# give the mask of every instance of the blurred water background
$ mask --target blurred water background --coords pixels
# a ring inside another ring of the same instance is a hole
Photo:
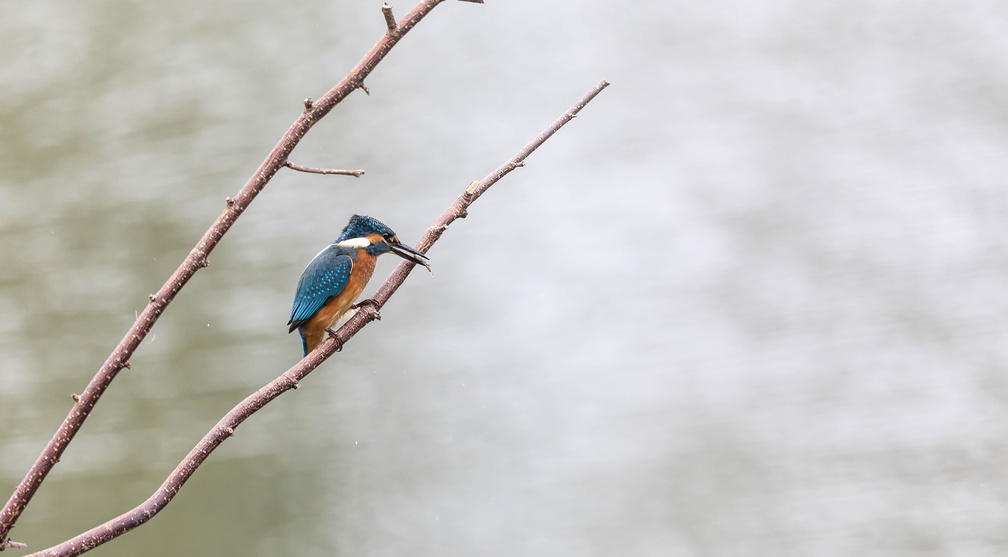
[[[146,498],[205,432],[234,404],[299,360],[299,341],[285,332],[293,290],[303,266],[356,212],[377,216],[411,243],[469,183],[495,169],[603,77],[614,82],[585,112],[473,206],[430,252],[436,277],[415,273],[371,325],[302,384],[247,421],[209,460],[162,515],[93,555],[577,555],[695,556],[1004,555],[1008,550],[1008,315],[1006,215],[1008,211],[1008,5],[994,1],[893,1],[555,2],[489,0],[485,6],[446,1],[405,38],[369,79],[370,97],[358,91],[314,129],[291,157],[302,165],[367,169],[362,179],[283,172],[267,187],[161,319],[32,502],[11,536],[37,551],[126,511]],[[304,97],[319,97],[351,68],[384,31],[379,2],[41,2],[0,3],[0,498],[5,500],[128,326],[298,114]],[[385,257],[375,284],[397,263]]]

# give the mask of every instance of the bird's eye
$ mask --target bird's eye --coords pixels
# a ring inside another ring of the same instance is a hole
[[[386,241],[392,243],[399,243],[398,239],[395,235],[391,235],[391,236],[386,237]]]

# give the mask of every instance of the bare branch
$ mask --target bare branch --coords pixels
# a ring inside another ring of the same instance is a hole
[[[442,214],[435,226],[429,229],[418,245],[417,250],[424,252],[436,241],[452,222],[458,218],[464,218],[467,214],[467,208],[491,186],[514,169],[524,166],[525,159],[564,125],[575,117],[578,113],[582,109],[606,87],[610,85],[609,81],[603,80],[587,93],[583,98],[532,141],[528,144],[509,160],[478,182],[472,182],[459,199]]]
[[[290,154],[309,129],[352,92],[363,86],[364,80],[400,39],[443,0],[422,0],[399,22],[397,33],[386,33],[345,78],[308,108],[299,116],[236,196],[231,199],[222,213],[163,286],[158,291],[79,397],[54,435],[0,511],[0,551],[7,545],[8,534],[31,499],[88,417],[102,395],[149,332],[166,307],[197,271],[208,264],[207,257],[253,200],[287,161]]]
[[[225,415],[182,460],[157,491],[143,503],[126,513],[60,544],[25,557],[69,557],[78,555],[125,533],[145,523],[165,507],[197,469],[219,445],[234,434],[235,429],[251,415],[288,390],[299,388],[299,382],[370,322],[379,319],[379,311],[404,281],[416,264],[404,260],[392,272],[369,303],[360,303],[358,311],[336,332],[342,342],[331,336],[298,363],[245,399]],[[467,208],[484,192],[512,169],[521,166],[523,160],[565,124],[609,83],[604,81],[597,86],[576,105],[512,158],[481,181],[472,183],[445,211],[425,233],[416,247],[420,252],[426,252],[434,244],[451,222],[465,214]],[[501,174],[502,167],[508,169]]]
[[[287,167],[297,171],[309,173],[333,175],[347,175],[359,177],[366,172],[362,170],[326,169],[307,167],[295,164],[288,161],[283,164]]]

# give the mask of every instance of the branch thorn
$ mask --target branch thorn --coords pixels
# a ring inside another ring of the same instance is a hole
[[[74,402],[79,402],[80,400],[80,396],[77,394],[72,392],[71,397]]]
[[[306,97],[303,102],[304,107],[305,111],[306,112],[311,110],[313,106],[313,101],[311,97]]]
[[[18,542],[9,539],[5,539],[0,545],[0,551],[6,547],[17,549],[22,549],[27,548],[26,544]]]
[[[226,197],[226,203],[228,207],[230,207],[234,206],[235,202],[235,200],[231,197]]]
[[[397,29],[397,24],[393,14],[391,6],[387,3],[383,3],[381,10],[384,16],[386,22],[388,33],[394,33]]]
[[[368,87],[362,82],[360,85],[360,88],[369,96],[370,96],[370,92]]]

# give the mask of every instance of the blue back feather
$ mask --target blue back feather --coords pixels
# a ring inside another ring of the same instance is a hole
[[[353,264],[351,257],[345,254],[338,246],[330,245],[319,253],[308,265],[300,278],[293,305],[289,323],[291,331],[305,323],[327,303],[343,291],[349,280]]]

